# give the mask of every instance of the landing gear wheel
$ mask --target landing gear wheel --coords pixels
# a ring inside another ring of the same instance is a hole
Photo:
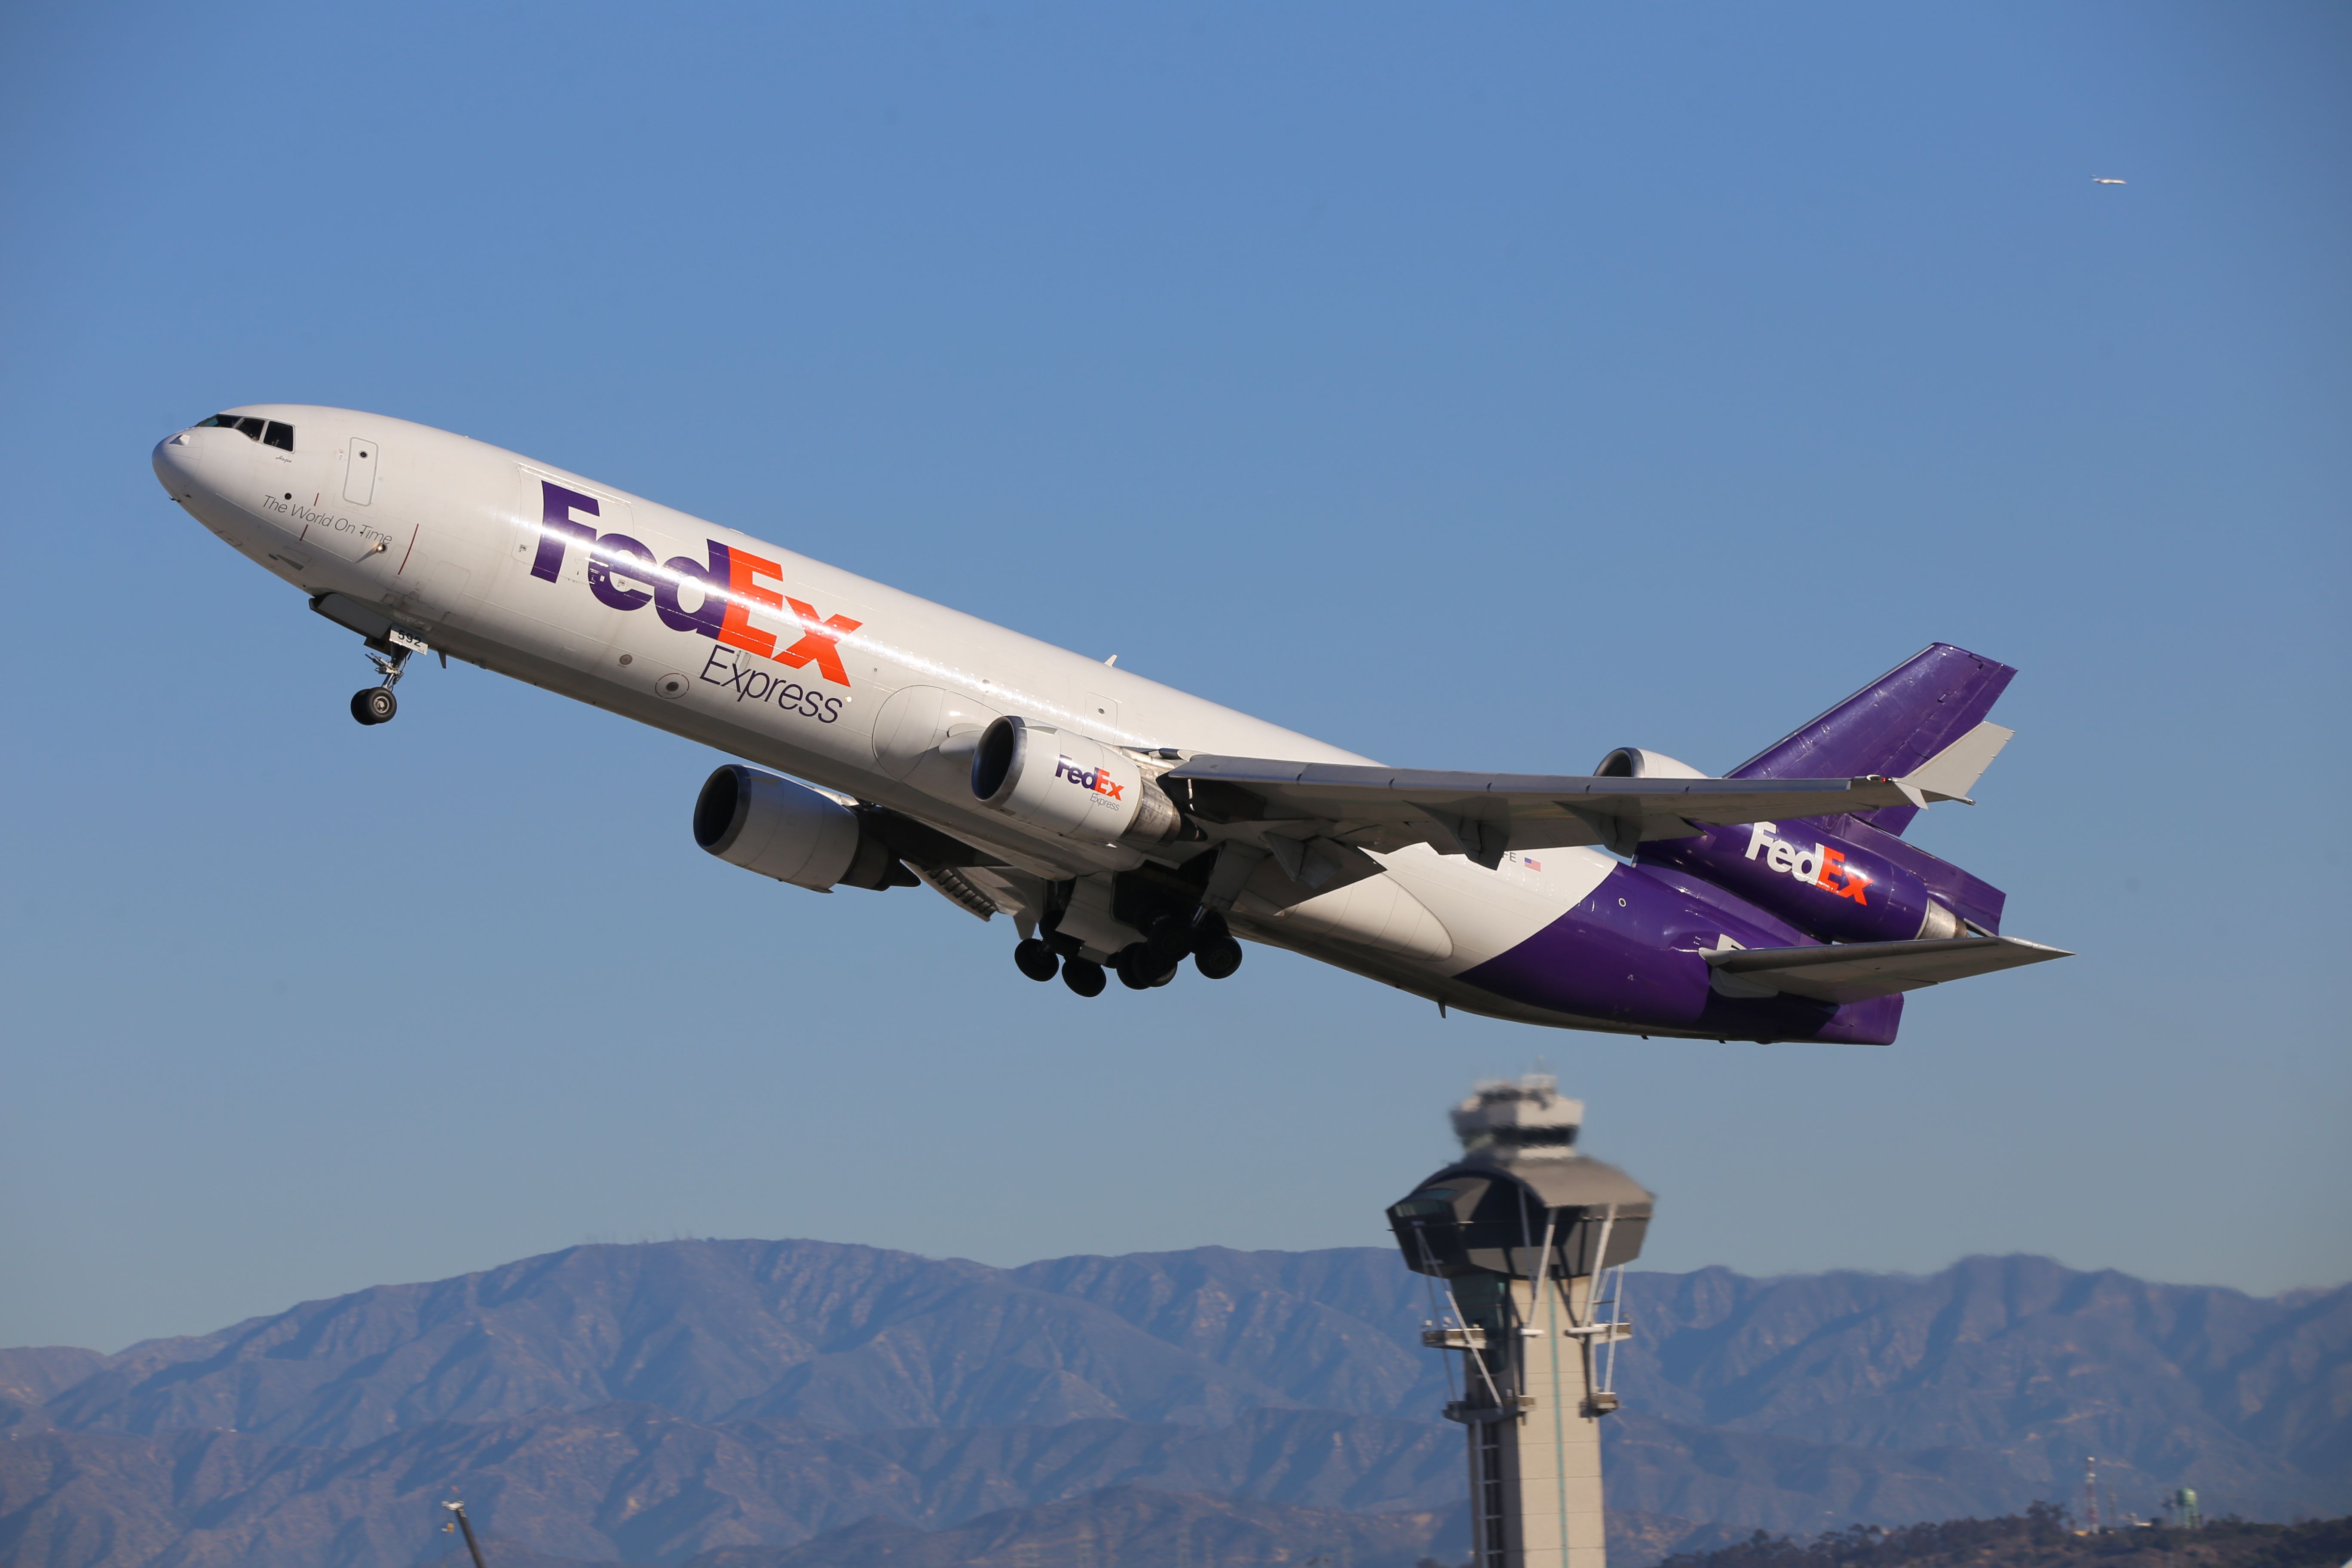
[[[1031,937],[1017,943],[1013,955],[1015,964],[1022,973],[1034,981],[1042,983],[1051,981],[1060,970],[1059,958],[1045,942]]]
[[[1101,965],[1082,958],[1072,958],[1062,964],[1061,974],[1065,984],[1079,996],[1092,997],[1100,995],[1107,986],[1107,977]]]
[[[1178,917],[1169,916],[1153,922],[1145,942],[1154,969],[1164,969],[1172,973],[1192,949],[1194,933],[1189,922]]]
[[[1139,991],[1165,984],[1174,975],[1178,960],[1160,960],[1148,942],[1138,942],[1122,949],[1114,961],[1122,984],[1131,989]]]
[[[397,705],[394,692],[383,686],[363,689],[354,694],[350,705],[352,717],[362,725],[375,725],[389,721],[396,714]]]
[[[1228,935],[1200,943],[1194,954],[1195,967],[1204,978],[1219,980],[1229,977],[1238,970],[1243,961],[1243,950],[1238,941]]]

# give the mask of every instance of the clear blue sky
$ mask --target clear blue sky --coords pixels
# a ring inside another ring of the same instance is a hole
[[[0,458],[10,479],[0,1151],[0,1342],[121,1346],[385,1280],[437,1277],[593,1238],[804,1235],[1010,1262],[1074,1251],[1381,1243],[1381,1208],[1446,1152],[1442,1110],[1475,1078],[1548,1061],[1591,1105],[1589,1142],[1658,1189],[1657,1265],[1925,1269],[1987,1250],[2269,1290],[2352,1277],[2344,963],[2352,13],[2332,5],[8,7],[0,21]],[[2083,956],[1918,996],[1892,1050],[1622,1041],[1479,1022],[1265,951],[1234,980],[1086,1003],[1014,974],[1010,942],[923,890],[809,896],[697,853],[687,816],[713,754],[471,668],[419,670],[387,730],[351,722],[357,648],[167,503],[146,466],[152,441],[219,406],[267,398],[358,405],[457,429],[554,461],[1391,761],[1444,767],[1580,771],[1629,742],[1721,770],[1933,638],[2021,667],[1999,716],[2021,731],[1971,810],[1938,808],[1913,836],[2010,890],[2011,929]]]

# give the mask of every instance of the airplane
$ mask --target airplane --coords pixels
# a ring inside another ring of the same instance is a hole
[[[1241,967],[1244,941],[1288,949],[1459,1011],[1544,1026],[1664,1037],[1892,1044],[1909,990],[2068,955],[2000,932],[2005,894],[1902,837],[1918,810],[1968,795],[2011,732],[1985,717],[2016,671],[1950,644],[1934,644],[1720,778],[1643,747],[1612,750],[1590,776],[1393,768],[548,464],[404,419],[325,406],[251,404],[217,414],[158,443],[152,467],[173,500],[232,547],[305,595],[312,611],[357,636],[381,678],[351,700],[361,724],[394,719],[396,688],[417,654],[455,658],[705,743],[731,758],[705,780],[688,815],[695,843],[730,864],[814,891],[928,887],[982,921],[1009,916],[1019,973],[1087,996],[1168,985],[1184,964],[1214,981]]]

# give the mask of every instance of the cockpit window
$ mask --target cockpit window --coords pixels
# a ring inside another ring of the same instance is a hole
[[[293,426],[283,422],[264,420],[256,416],[242,416],[224,413],[198,422],[195,428],[215,427],[236,430],[250,438],[289,452],[295,450]]]

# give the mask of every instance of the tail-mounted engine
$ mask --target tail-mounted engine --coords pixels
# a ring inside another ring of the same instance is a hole
[[[721,766],[707,779],[693,811],[693,831],[698,846],[730,863],[782,881],[822,891],[842,885],[871,889],[916,885],[918,879],[899,861],[898,850],[884,842],[863,815],[833,796],[779,776],[740,765]]]
[[[1768,821],[1707,828],[1696,837],[1648,840],[1638,846],[1638,858],[1681,868],[1827,942],[1874,942],[1948,938],[1963,934],[1961,921],[1906,861],[1941,863],[1897,839],[1863,826],[1851,834],[1822,830],[1838,817],[1780,825]],[[1623,747],[1602,760],[1596,777],[1708,777],[1662,753]]]
[[[1184,819],[1154,778],[1130,754],[1085,736],[1009,716],[998,718],[983,731],[974,750],[971,775],[971,795],[982,805],[1058,837],[1092,844],[1141,846],[1170,842],[1184,831]]]

